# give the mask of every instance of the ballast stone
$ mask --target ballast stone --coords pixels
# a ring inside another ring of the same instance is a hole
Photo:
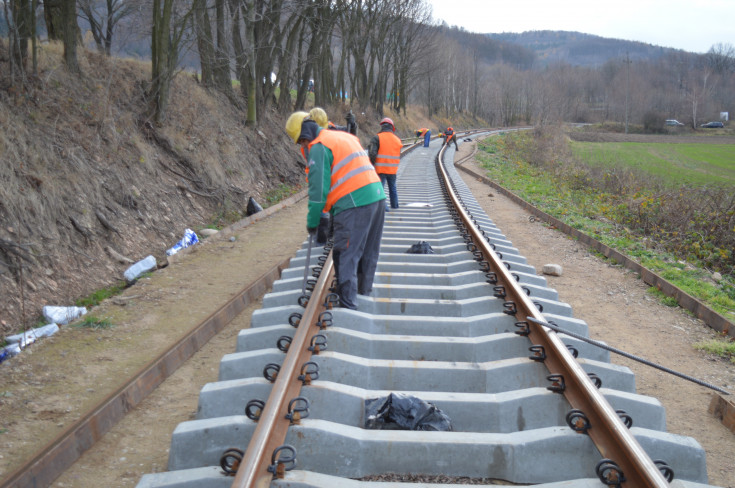
[[[542,269],[542,273],[546,275],[557,276],[562,276],[563,271],[561,266],[557,264],[545,264]]]

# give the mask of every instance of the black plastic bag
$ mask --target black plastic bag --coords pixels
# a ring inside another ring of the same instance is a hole
[[[409,430],[432,431],[452,431],[451,422],[448,416],[435,406],[416,397],[397,393],[392,393],[386,397],[365,400],[365,428],[376,430]]]
[[[425,241],[421,241],[415,244],[414,244],[405,252],[413,254],[435,254],[430,244]]]
[[[249,197],[246,210],[246,216],[250,216],[254,214],[262,211],[263,209],[254,199],[253,197]]]

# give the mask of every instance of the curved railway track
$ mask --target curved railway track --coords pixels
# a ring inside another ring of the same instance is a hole
[[[547,322],[586,336],[587,324],[572,317],[571,311],[484,214],[450,163],[454,150],[417,147],[403,157],[398,180],[401,208],[387,214],[373,296],[360,298],[358,311],[331,308],[332,265],[328,247],[310,249],[306,243],[253,315],[250,328],[240,332],[236,351],[221,360],[219,380],[201,390],[197,420],[181,423],[172,436],[168,472],[143,476],[138,487],[258,487],[271,486],[356,487],[382,479],[380,486],[393,486],[389,480],[410,476],[428,486],[432,477],[442,476],[442,485],[470,477],[481,484],[528,484],[573,487],[612,486],[637,487],[692,486],[707,482],[704,452],[693,439],[665,433],[665,411],[656,399],[635,394],[635,379],[629,369],[610,364],[607,352],[542,326]],[[366,405],[398,392],[434,405],[450,418],[452,431],[367,430]],[[408,254],[404,251],[419,241],[429,242],[435,254]]]
[[[252,315],[251,328],[241,332],[236,353],[222,358],[219,381],[202,389],[197,421],[181,423],[172,438],[169,472],[143,476],[139,487],[322,486],[395,486],[406,480],[425,486],[457,484],[530,484],[552,487],[633,486],[707,487],[704,453],[694,439],[665,433],[665,410],[656,399],[635,394],[635,379],[629,370],[610,364],[607,352],[565,335],[552,334],[543,324],[550,323],[586,337],[587,324],[572,317],[571,311],[485,215],[454,170],[435,149],[410,146],[404,155],[398,182],[402,208],[388,214],[373,297],[361,298],[360,311],[328,310],[332,263],[327,249],[303,247],[263,301],[263,309]],[[3,482],[3,486],[47,486],[199,346],[231,320],[288,266],[284,261],[232,299],[62,434]],[[408,394],[437,406],[451,419],[451,432],[368,430],[366,407],[392,394]],[[422,240],[430,243],[436,254],[405,254],[406,249]],[[308,291],[303,289],[304,272],[309,276]]]
[[[436,484],[530,484],[553,487],[628,486],[707,486],[704,452],[694,439],[665,433],[665,412],[657,400],[635,394],[635,379],[629,370],[610,364],[607,352],[566,335],[553,333],[543,323],[586,337],[587,325],[573,317],[570,309],[524,259],[476,203],[452,165],[453,150],[411,146],[404,152],[398,182],[401,209],[387,213],[375,290],[371,297],[360,297],[359,312],[331,308],[332,263],[328,248],[304,248],[294,257],[238,339],[237,352],[221,359],[219,381],[202,389],[197,420],[180,424],[172,438],[168,472],[143,476],[138,487],[280,486],[347,487],[374,484],[393,486],[406,479],[425,486]],[[46,486],[207,339],[219,330],[275,280],[284,262],[236,296],[64,432],[1,484],[5,486]],[[367,430],[368,414],[390,395],[398,404],[406,396],[445,413],[452,431]],[[420,241],[429,242],[435,254],[406,254],[407,249]]]

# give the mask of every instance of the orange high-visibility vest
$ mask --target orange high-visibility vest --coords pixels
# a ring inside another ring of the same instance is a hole
[[[331,182],[326,204],[323,211],[327,213],[338,200],[356,190],[372,183],[381,182],[370,162],[367,151],[362,147],[357,137],[345,132],[325,130],[321,130],[316,138],[309,144],[309,148],[318,143],[322,144],[332,152],[333,158],[331,169]]]
[[[391,132],[381,132],[378,134],[379,142],[378,154],[376,155],[375,166],[376,172],[380,174],[396,174],[399,166],[402,143],[400,139]]]

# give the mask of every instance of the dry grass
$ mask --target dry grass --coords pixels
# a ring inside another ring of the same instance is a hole
[[[179,239],[186,227],[197,229],[211,224],[224,225],[242,216],[250,196],[261,202],[276,190],[303,184],[303,161],[283,130],[283,115],[271,112],[261,115],[257,129],[244,127],[245,113],[223,95],[205,90],[192,75],[182,73],[174,79],[166,123],[151,138],[141,119],[146,110],[146,89],[150,75],[149,63],[128,59],[109,58],[92,50],[78,49],[81,76],[69,74],[62,63],[62,45],[52,43],[40,45],[38,75],[28,76],[24,85],[13,84],[5,70],[0,72],[0,272],[0,316],[0,334],[17,331],[38,321],[42,304],[71,305],[78,298],[115,283],[129,264],[116,261],[118,254],[136,261],[152,253],[165,263],[164,251]],[[417,127],[431,127],[434,132],[451,124],[457,129],[485,124],[474,120],[429,119],[420,107],[405,115],[385,113],[395,121],[400,137],[411,137]],[[372,110],[339,104],[325,109],[334,122],[341,125],[350,108],[355,113],[363,146],[378,132],[379,115]],[[18,271],[24,257],[23,280]]]
[[[567,188],[575,191],[595,194],[600,199],[611,202],[602,206],[604,216],[624,225],[638,235],[653,239],[662,248],[674,253],[680,257],[730,275],[735,269],[735,195],[730,187],[695,187],[684,185],[672,188],[671,184],[652,175],[623,165],[615,167],[595,167],[575,160],[570,151],[567,137],[561,128],[544,127],[535,129],[532,143],[524,144],[521,138],[508,140],[509,147],[517,153],[521,159],[542,168]]]
[[[224,97],[206,91],[190,75],[180,74],[174,81],[168,121],[158,132],[159,143],[142,130],[141,114],[145,112],[145,92],[150,71],[147,63],[126,59],[108,58],[94,51],[78,50],[82,76],[70,75],[61,63],[62,46],[54,43],[41,45],[38,74],[22,85],[12,85],[5,70],[0,72],[0,240],[0,271],[0,334],[16,331],[37,321],[43,304],[71,305],[77,298],[114,283],[129,264],[114,261],[107,247],[135,261],[153,253],[164,263],[164,251],[178,240],[186,227],[202,228],[218,214],[241,218],[250,195],[260,201],[268,190],[284,184],[299,185],[304,175],[278,118],[261,120],[259,130],[244,127],[244,115]],[[17,251],[27,257],[21,281]],[[21,315],[21,301],[25,302],[26,316]]]

